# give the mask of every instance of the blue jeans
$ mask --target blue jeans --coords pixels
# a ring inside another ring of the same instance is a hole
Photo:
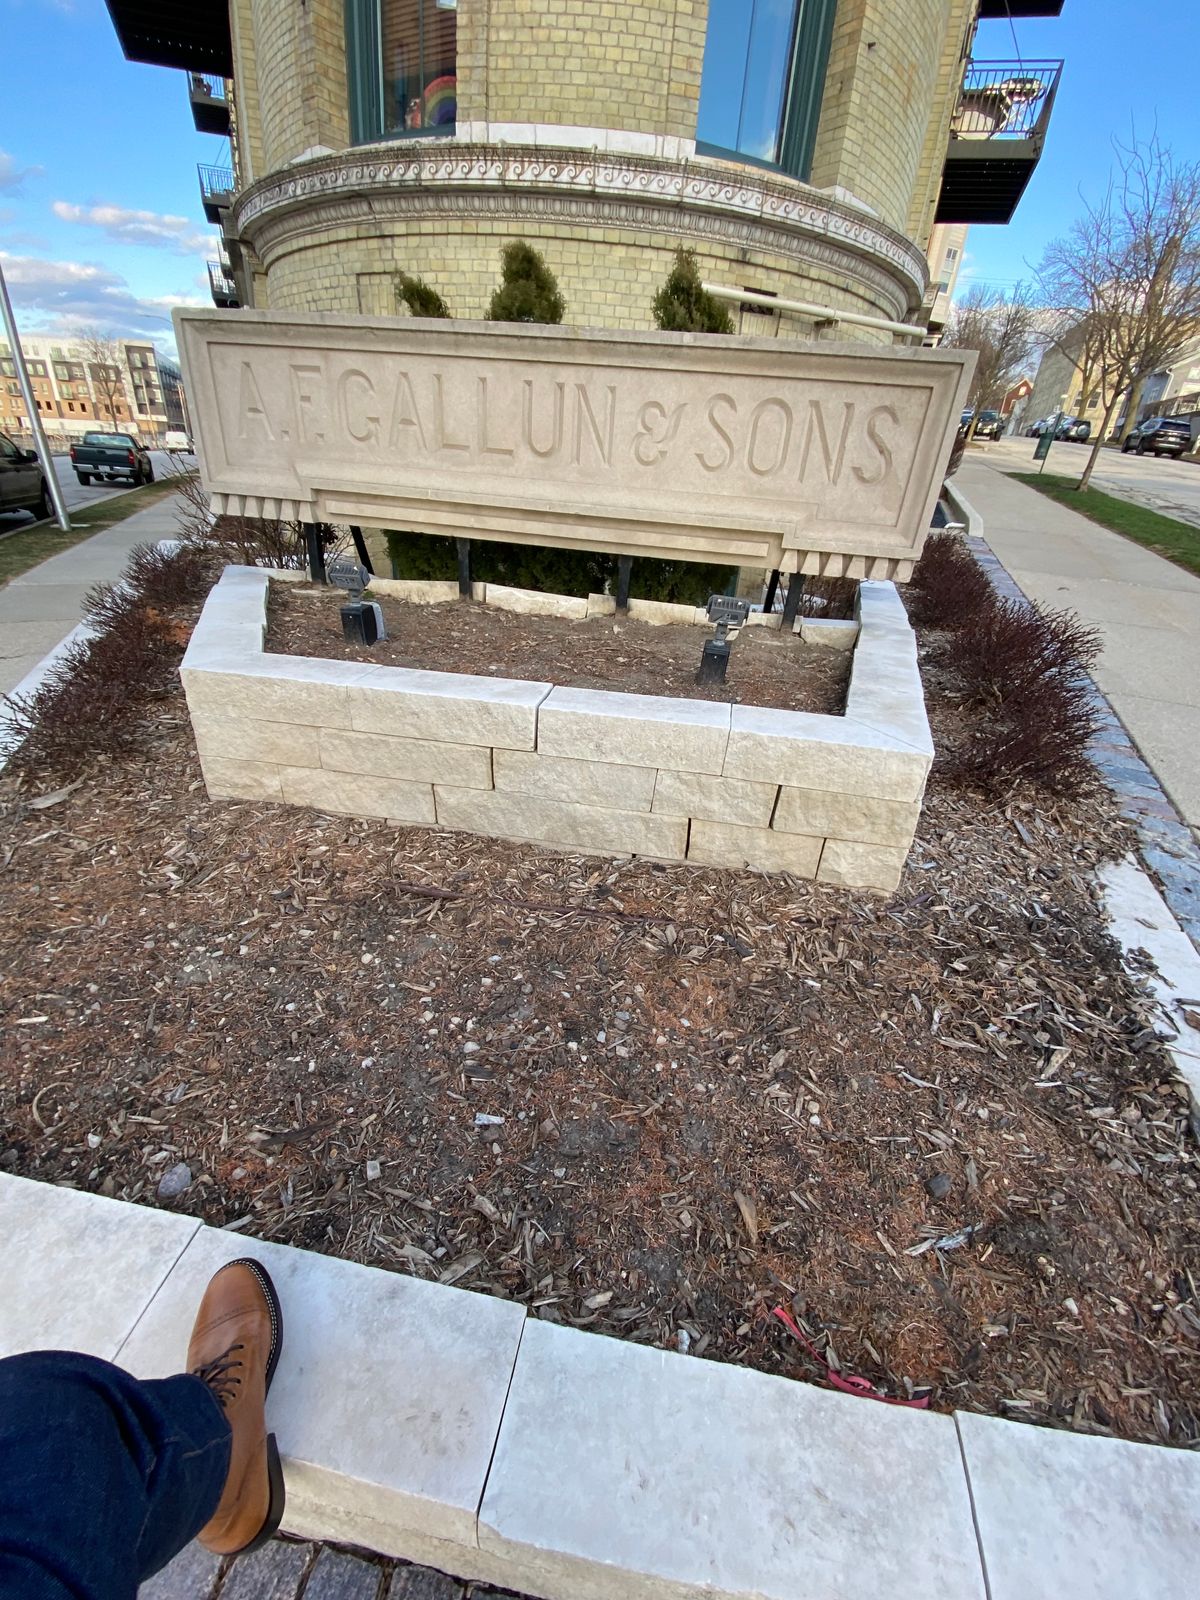
[[[5,1600],[134,1600],[139,1583],[161,1568],[198,1533],[215,1512],[226,1478],[230,1456],[230,1429],[220,1404],[205,1383],[188,1375],[143,1383],[99,1358],[68,1352],[38,1352],[0,1360],[0,1595]]]

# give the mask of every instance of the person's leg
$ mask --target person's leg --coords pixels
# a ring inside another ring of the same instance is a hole
[[[190,1375],[145,1383],[96,1358],[68,1353],[36,1353],[0,1362],[0,1596],[5,1600],[134,1600],[138,1583],[159,1569],[193,1537],[221,1555],[258,1547],[276,1531],[283,1513],[284,1493],[277,1448],[265,1428],[265,1400],[282,1346],[282,1317],[270,1276],[258,1263],[244,1260],[227,1264],[211,1279],[194,1325],[187,1360]]]
[[[0,1595],[11,1600],[124,1600],[200,1531],[214,1514],[226,1480],[230,1457],[230,1427],[220,1403],[207,1384],[190,1375],[143,1383],[104,1361],[76,1353],[40,1352],[0,1361]]]

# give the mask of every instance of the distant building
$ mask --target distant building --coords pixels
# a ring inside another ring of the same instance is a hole
[[[940,339],[950,314],[958,279],[963,263],[968,227],[960,224],[951,225],[939,223],[932,230],[927,252],[927,259],[930,273],[929,306],[927,317],[929,332],[934,343]]]
[[[1045,349],[1026,411],[1031,422],[1055,414],[1061,408],[1066,414],[1090,421],[1094,433],[1103,426],[1108,398],[1102,393],[1098,373],[1087,368],[1086,343],[1082,326]],[[1200,433],[1200,338],[1187,345],[1172,365],[1153,374],[1145,381],[1135,422],[1159,413],[1194,416],[1193,437]],[[1124,430],[1125,404],[1117,404],[1112,431]]]
[[[68,443],[91,429],[105,426],[134,433],[146,444],[158,443],[168,429],[187,430],[186,411],[180,368],[149,341],[113,340],[118,359],[113,364],[94,362],[77,336],[23,334],[21,340],[38,411],[45,431],[54,444]],[[21,394],[12,353],[7,344],[0,342],[0,431],[21,436],[30,434],[29,411]]]

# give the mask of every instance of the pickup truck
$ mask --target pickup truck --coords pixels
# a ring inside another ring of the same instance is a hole
[[[122,477],[137,486],[154,480],[153,464],[148,452],[132,435],[120,432],[88,431],[80,443],[70,447],[70,458],[80,485],[88,486],[94,477],[99,481],[111,482]]]

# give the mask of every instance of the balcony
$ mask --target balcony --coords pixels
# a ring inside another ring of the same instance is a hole
[[[1009,17],[1015,20],[1025,18],[1059,17],[1063,8],[1063,0],[981,0],[979,15],[981,20],[1004,20]]]
[[[1061,75],[1062,61],[1044,62],[972,62],[968,64],[952,126],[935,221],[948,224],[1009,223],[1039,160]]]
[[[189,95],[195,128],[199,132],[228,136],[231,130],[230,109],[227,97],[225,80],[211,75],[192,73],[189,80]]]
[[[222,309],[239,308],[240,302],[236,285],[223,262],[210,260],[207,265],[212,299],[215,306]]]
[[[210,223],[217,224],[221,222],[223,212],[227,212],[232,205],[234,190],[233,169],[201,165],[197,168],[205,217]]]
[[[223,0],[105,0],[123,53],[128,60],[230,78],[233,72],[229,9]]]

